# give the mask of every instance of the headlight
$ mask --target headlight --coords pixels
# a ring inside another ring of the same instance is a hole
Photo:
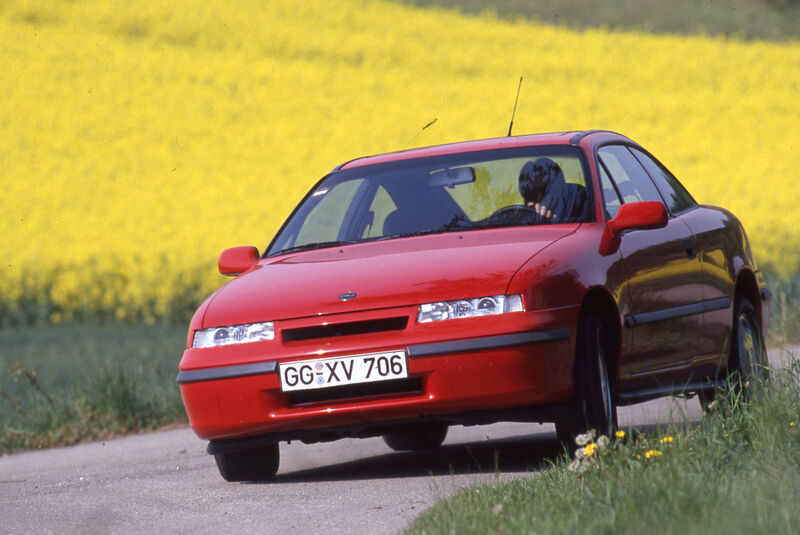
[[[420,305],[417,321],[421,323],[443,320],[461,318],[494,315],[510,312],[517,312],[523,310],[521,295],[517,294],[508,296],[500,295],[424,304]]]
[[[205,329],[195,331],[192,344],[192,348],[202,348],[242,343],[254,342],[274,339],[274,327],[273,322],[245,324]]]

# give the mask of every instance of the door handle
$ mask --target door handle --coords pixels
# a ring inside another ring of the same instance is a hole
[[[683,245],[686,252],[688,258],[693,259],[696,255],[696,250],[693,242],[690,238],[683,241]]]

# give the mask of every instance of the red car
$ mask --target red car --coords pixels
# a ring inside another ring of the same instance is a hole
[[[610,434],[616,422],[616,407],[667,395],[696,394],[706,400],[735,373],[757,379],[764,360],[762,329],[766,328],[769,294],[740,222],[725,209],[698,204],[660,162],[632,140],[606,130],[508,137],[451,144],[361,158],[340,165],[311,188],[261,256],[254,246],[224,250],[218,262],[221,273],[236,277],[210,296],[194,315],[177,379],[193,431],[208,443],[223,478],[230,481],[267,479],[277,474],[280,441],[297,439],[307,443],[350,437],[382,436],[394,450],[432,448],[442,444],[449,425],[494,423],[500,421],[554,422],[563,441],[590,428]]]

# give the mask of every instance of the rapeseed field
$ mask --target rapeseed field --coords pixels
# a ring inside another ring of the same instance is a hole
[[[710,36],[685,37],[551,27],[525,20],[503,21],[490,14],[476,16],[376,1],[162,2],[132,4],[118,0],[40,2],[11,0],[0,4],[0,185],[0,227],[3,276],[0,280],[0,324],[62,322],[85,318],[151,322],[185,317],[197,301],[224,281],[215,271],[216,256],[225,247],[252,243],[262,249],[306,190],[339,162],[364,154],[505,134],[520,74],[525,78],[514,124],[515,134],[605,127],[626,134],[652,151],[682,180],[700,202],[726,206],[744,221],[758,260],[787,278],[800,272],[797,215],[796,162],[800,148],[800,43],[745,42]]]

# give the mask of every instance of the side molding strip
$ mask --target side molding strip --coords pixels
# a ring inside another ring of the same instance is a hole
[[[546,331],[537,331],[462,340],[412,345],[408,345],[408,353],[410,358],[476,350],[483,350],[531,343],[546,342],[564,340],[569,338],[569,328],[563,328]]]
[[[703,313],[711,311],[729,308],[730,304],[730,298],[724,297],[715,299],[652,311],[643,313],[628,315],[625,316],[625,327],[632,327],[664,320]]]

